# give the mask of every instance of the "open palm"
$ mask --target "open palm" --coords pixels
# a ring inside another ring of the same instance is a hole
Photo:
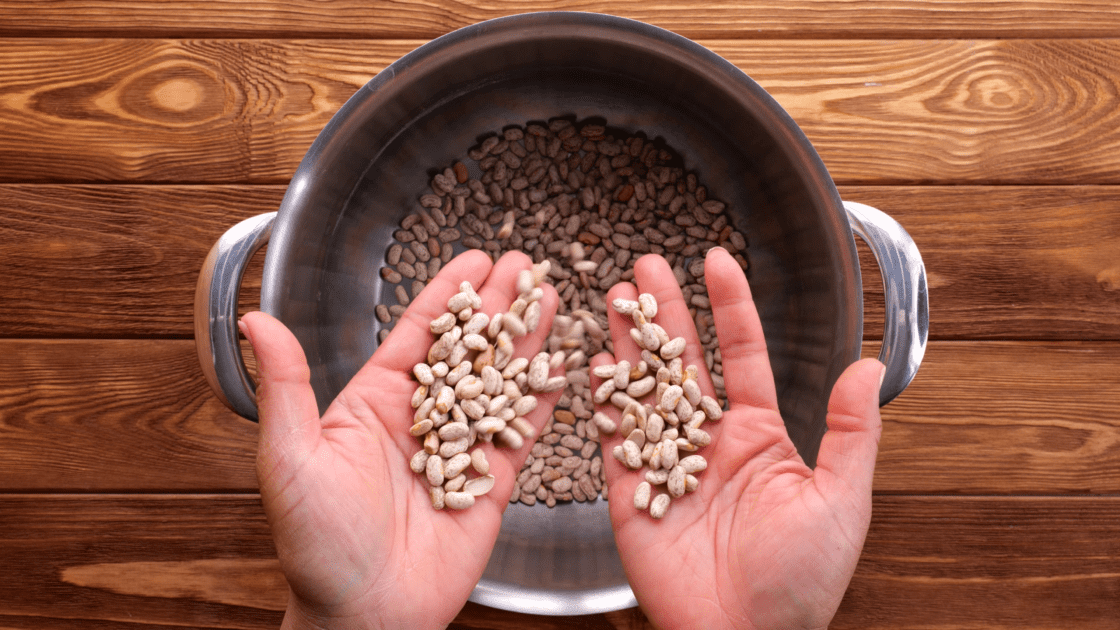
[[[744,275],[730,254],[717,247],[707,254],[705,274],[720,345],[729,408],[718,423],[708,422],[702,427],[712,435],[712,444],[700,451],[709,462],[696,491],[673,501],[664,519],[656,520],[634,508],[632,495],[643,477],[609,457],[605,460],[611,517],[623,565],[641,607],[655,625],[665,628],[824,628],[830,623],[854,571],[870,521],[872,475],[881,427],[877,398],[882,365],[870,359],[849,366],[836,384],[829,403],[828,426],[814,470],[805,465],[788,436],[778,410],[776,391],[759,319]],[[683,336],[688,340],[683,364],[699,366],[701,387],[709,396],[713,392],[694,324],[672,273],[664,259],[650,255],[635,264],[636,287],[628,284],[614,287],[609,297],[634,299],[638,292],[654,294],[659,304],[658,321],[672,337]],[[615,356],[599,355],[594,364],[626,359],[636,365],[640,351],[626,332],[633,323],[612,311],[610,320]],[[626,436],[604,438],[605,453]]]
[[[482,445],[497,484],[466,511],[433,510],[425,477],[413,473],[408,462],[421,445],[408,431],[414,414],[410,402],[416,384],[410,374],[414,364],[424,361],[432,339],[429,322],[446,311],[447,302],[464,279],[477,288],[488,314],[507,309],[516,296],[516,274],[532,262],[524,254],[508,254],[493,265],[485,254],[472,250],[452,260],[413,302],[390,335],[320,418],[309,380],[309,370],[300,344],[282,323],[263,313],[248,313],[241,324],[254,349],[261,370],[258,397],[261,425],[257,467],[263,501],[282,566],[292,591],[284,627],[325,626],[430,628],[447,626],[464,604],[487,564],[516,475],[533,444],[532,439],[517,451]],[[530,356],[538,350],[549,330],[558,300],[554,290],[546,286],[540,327],[517,342],[517,356]],[[544,396],[528,419],[539,432],[561,392]]]

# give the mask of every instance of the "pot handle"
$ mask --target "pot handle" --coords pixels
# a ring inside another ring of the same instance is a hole
[[[240,288],[245,269],[252,255],[268,242],[277,213],[271,212],[242,221],[223,234],[211,249],[202,267],[196,287],[194,318],[196,347],[202,369],[207,381],[219,399],[234,412],[250,420],[258,420],[256,400],[256,384],[245,365],[240,346],[237,313]]]
[[[928,308],[928,289],[925,268],[920,254],[912,238],[900,224],[882,211],[864,204],[843,201],[851,229],[867,243],[876,259],[884,282],[885,306],[885,325],[882,348],[878,358],[887,367],[880,393],[880,405],[886,405],[901,393],[914,378],[924,355],[928,336],[929,317]]]

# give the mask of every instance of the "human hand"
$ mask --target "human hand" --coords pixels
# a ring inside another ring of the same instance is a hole
[[[534,442],[530,438],[518,451],[481,444],[496,480],[494,488],[465,511],[435,510],[431,505],[426,478],[411,471],[408,461],[422,446],[409,432],[414,412],[409,402],[417,385],[410,374],[415,363],[423,362],[432,340],[429,322],[447,311],[447,302],[464,279],[477,288],[487,314],[507,310],[516,296],[516,275],[532,263],[523,253],[509,253],[493,265],[485,254],[471,250],[450,261],[412,303],[395,328],[320,418],[304,353],[297,340],[281,322],[259,311],[243,316],[241,325],[257,356],[260,376],[257,397],[261,420],[257,469],[263,503],[291,594],[284,622],[285,628],[426,628],[447,626],[462,607],[481,576],[495,542],[515,478]],[[559,300],[554,289],[545,285],[540,325],[534,332],[515,341],[516,356],[532,357],[547,336]],[[540,403],[527,418],[539,433],[561,392],[537,395]]]
[[[872,358],[852,364],[837,381],[829,400],[827,426],[814,470],[805,466],[783,425],[760,321],[745,278],[733,257],[719,247],[708,252],[704,271],[721,349],[724,380],[730,407],[719,422],[706,422],[702,428],[713,436],[711,444],[700,452],[709,462],[697,490],[673,501],[664,519],[656,520],[634,508],[633,495],[643,476],[604,456],[611,518],[622,563],[640,605],[653,624],[661,628],[807,629],[828,627],[856,567],[870,521],[872,476],[881,428],[878,399],[883,365]],[[683,365],[698,365],[701,390],[713,395],[696,330],[670,268],[662,257],[649,255],[635,262],[636,289],[632,284],[617,284],[607,297],[635,299],[638,292],[653,294],[659,305],[657,320],[671,337],[684,336],[687,342]],[[599,355],[592,366],[625,360],[637,365],[640,350],[627,333],[633,322],[613,311],[609,315],[615,357]],[[603,453],[608,453],[627,436],[603,436]],[[601,408],[618,421],[618,410]]]

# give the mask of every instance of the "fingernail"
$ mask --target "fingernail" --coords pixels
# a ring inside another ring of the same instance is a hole
[[[885,365],[881,368],[879,380],[879,384],[880,390],[882,386],[885,378],[886,372],[886,367]]]
[[[710,252],[716,250],[722,251],[723,253],[728,254],[729,254],[727,250],[721,246],[714,246],[708,251]]]
[[[237,322],[238,327],[241,333],[249,340],[250,344],[252,344],[252,340],[248,332],[248,328],[244,322],[239,318]]]

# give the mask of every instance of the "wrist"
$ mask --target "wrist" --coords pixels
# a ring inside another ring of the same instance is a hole
[[[376,623],[371,616],[338,615],[317,611],[303,603],[295,594],[291,593],[280,630],[382,630],[382,626]]]
[[[414,630],[423,629],[440,630],[447,627],[448,623],[432,623],[416,618],[399,620],[383,619],[374,612],[354,614],[323,611],[305,603],[293,593],[290,593],[288,603],[280,630]]]

